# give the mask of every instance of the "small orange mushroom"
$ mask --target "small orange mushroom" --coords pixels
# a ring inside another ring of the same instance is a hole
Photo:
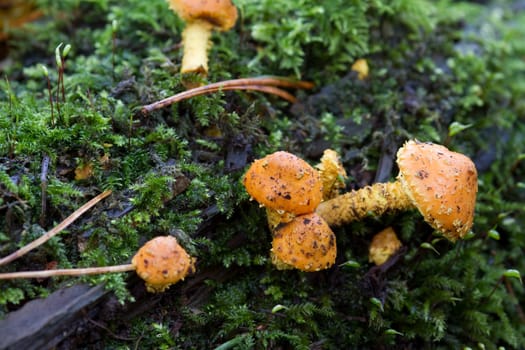
[[[180,18],[186,22],[186,26],[182,33],[183,53],[181,73],[199,73],[205,76],[208,72],[208,50],[211,45],[210,37],[213,29],[220,31],[226,31],[230,29],[234,26],[238,16],[237,9],[230,0],[203,0],[199,1],[189,0],[167,0],[172,10],[178,14]]]
[[[345,187],[345,180],[347,176],[346,170],[344,168],[337,152],[331,149],[326,149],[323,153],[320,163],[315,166],[315,167],[319,172],[323,188],[323,200],[327,200],[335,197],[339,195],[339,191]]]
[[[321,180],[318,172],[306,162],[295,155],[282,151],[278,151],[258,160],[254,161],[244,176],[243,183],[247,191],[257,202],[266,207],[271,230],[281,222],[287,222],[297,215],[312,213],[322,200],[323,193]]]
[[[135,270],[138,275],[145,281],[146,287],[149,292],[162,292],[171,285],[183,279],[189,274],[194,272],[195,259],[188,255],[184,249],[180,246],[175,238],[171,236],[159,236],[149,241],[142,247],[139,250],[133,258],[131,264],[118,265],[114,266],[68,269],[61,269],[38,271],[30,271],[6,273],[0,274],[0,280],[6,279],[23,278],[44,278],[56,276],[76,276],[108,273],[125,272]]]
[[[331,267],[335,262],[337,250],[336,245],[336,237],[326,222],[320,216],[315,213],[300,215],[289,222],[278,226],[275,231],[272,243],[272,261],[278,269],[282,269],[295,268],[307,272],[312,272],[317,271]]]
[[[294,268],[304,271],[316,271],[330,267],[335,262],[336,248],[335,236],[324,220],[314,213],[315,208],[319,205],[323,196],[323,181],[318,171],[297,156],[283,151],[278,151],[261,159],[254,161],[244,176],[243,182],[248,193],[266,209],[270,228],[273,234],[272,251],[272,261],[279,269]],[[335,180],[327,175],[327,180],[333,188]],[[333,164],[329,161],[325,165],[331,169]]]
[[[373,262],[377,265],[382,265],[394,254],[401,248],[402,244],[392,227],[388,227],[375,235],[374,235],[369,248],[369,261]]]
[[[136,272],[146,283],[147,290],[150,292],[162,292],[171,285],[185,278],[188,274],[193,273],[195,260],[179,245],[175,237],[171,236],[160,236],[149,241],[141,247],[130,263],[135,267]]]
[[[363,80],[367,78],[369,74],[369,68],[368,63],[366,59],[360,58],[355,61],[351,67],[351,70],[357,72],[358,74],[358,78],[359,80]]]
[[[330,226],[343,224],[352,221],[362,219],[371,212],[380,215],[386,211],[395,209],[402,210],[417,208],[432,227],[439,231],[450,241],[455,241],[459,238],[463,238],[472,228],[477,190],[477,172],[474,164],[469,158],[462,154],[450,151],[444,146],[416,141],[409,141],[397,152],[397,162],[400,170],[397,181],[390,183],[378,183],[356,191],[352,191],[322,203],[317,207],[316,212],[327,221]]]

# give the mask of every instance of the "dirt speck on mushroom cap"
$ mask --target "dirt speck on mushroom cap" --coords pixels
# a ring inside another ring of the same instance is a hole
[[[465,236],[471,229],[473,222],[477,190],[478,190],[477,173],[474,163],[467,156],[449,150],[444,146],[416,141],[408,141],[398,152],[397,157],[400,170],[399,178],[412,201],[422,214],[427,222],[436,229],[442,232],[449,240],[454,241]]]

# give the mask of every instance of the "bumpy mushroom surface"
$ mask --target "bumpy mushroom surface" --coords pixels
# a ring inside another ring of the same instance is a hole
[[[318,172],[311,166],[303,160],[296,156],[287,152],[281,151],[270,154],[263,158],[254,161],[246,173],[243,180],[244,185],[248,193],[260,204],[277,211],[288,212],[298,215],[313,212],[321,201],[322,197],[322,184]]]
[[[230,29],[234,26],[238,16],[236,8],[230,0],[168,0],[170,8],[174,11],[186,22],[186,26],[183,32],[183,45],[184,51],[181,69],[181,73],[185,73],[194,72],[206,75],[208,71],[208,64],[207,51],[210,45],[211,30],[225,31]]]
[[[193,273],[195,260],[179,245],[175,237],[171,236],[160,236],[149,241],[140,248],[133,258],[131,263],[135,268],[138,275],[145,280],[148,292],[162,292],[171,285],[185,278],[188,274]]]
[[[291,222],[279,226],[275,231],[272,243],[272,261],[279,269],[294,268],[307,272],[312,272],[317,271],[331,267],[335,262],[337,252],[335,235],[323,219],[315,213],[311,213],[295,217]]]
[[[472,161],[462,154],[450,151],[444,146],[428,143],[409,141],[397,152],[397,161],[400,171],[398,178],[406,192],[429,224],[449,238],[464,237],[472,227],[477,190],[477,171]]]
[[[445,146],[410,140],[397,152],[397,160],[400,171],[397,182],[389,183],[378,183],[356,191],[352,191],[327,201],[321,203],[315,211],[326,220],[329,225],[340,225],[355,220],[362,219],[371,212],[379,215],[389,210],[404,210],[412,208],[417,208],[432,227],[439,231],[450,241],[454,241],[465,236],[472,228],[477,190],[477,172],[474,164],[467,156],[448,150]]]
[[[323,200],[327,200],[335,197],[339,195],[339,191],[345,187],[345,179],[347,178],[347,174],[337,152],[331,149],[326,149],[323,153],[320,163],[315,166],[315,167],[319,172],[323,188]]]

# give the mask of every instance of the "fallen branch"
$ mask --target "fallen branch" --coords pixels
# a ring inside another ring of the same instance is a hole
[[[5,257],[0,260],[0,266],[7,264],[16,259],[24,255],[33,249],[41,245],[59,233],[71,224],[83,214],[92,207],[100,201],[111,194],[111,190],[107,190],[92,199],[74,212],[62,222],[46,233],[18,250]]]
[[[189,98],[201,95],[220,91],[235,90],[245,90],[260,91],[278,96],[292,103],[296,101],[295,97],[279,87],[287,88],[310,89],[314,87],[313,83],[302,81],[298,81],[291,79],[281,77],[263,76],[264,77],[246,78],[228,80],[194,88],[166,98],[148,105],[142,106],[141,112],[146,115],[155,110],[160,109]]]

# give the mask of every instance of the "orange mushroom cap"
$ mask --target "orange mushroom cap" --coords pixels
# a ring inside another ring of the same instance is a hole
[[[172,284],[184,279],[187,275],[194,272],[194,267],[195,259],[190,256],[178,243],[175,237],[171,236],[160,236],[149,241],[141,247],[133,258],[131,262],[135,268],[138,275],[145,280],[148,292],[162,292]]]
[[[269,208],[280,211],[289,212],[298,215],[313,212],[322,200],[322,183],[318,172],[311,166],[303,160],[296,156],[287,152],[280,151],[269,155],[261,159],[254,161],[246,173],[243,180],[244,185],[248,193],[259,203]]]
[[[189,22],[200,20],[211,24],[216,30],[223,31],[229,30],[234,26],[238,16],[237,9],[230,0],[201,0],[197,1],[193,0],[168,0],[171,9],[175,11],[184,21]]]
[[[335,262],[337,252],[336,243],[336,237],[326,222],[320,216],[315,213],[311,213],[295,217],[291,222],[281,225],[276,229],[272,243],[272,259],[275,265],[281,268],[285,268],[289,266],[307,272],[317,271],[331,267]]]
[[[398,177],[411,200],[431,226],[440,231],[451,241],[464,237],[471,229],[473,222],[477,190],[478,190],[477,173],[474,163],[466,156],[449,150],[444,146],[410,140],[397,152],[397,161],[400,171]]]

